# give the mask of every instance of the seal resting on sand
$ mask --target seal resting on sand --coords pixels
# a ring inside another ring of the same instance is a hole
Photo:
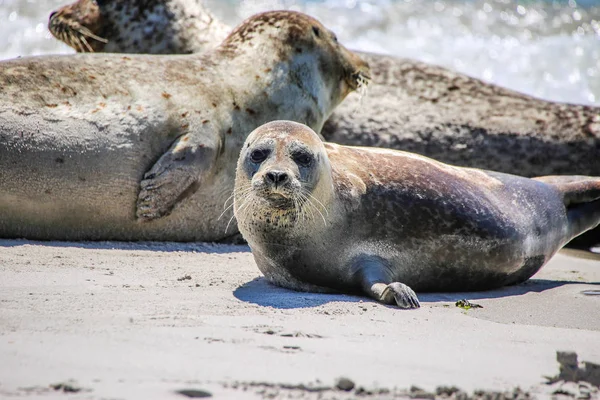
[[[216,49],[204,55],[155,56],[100,54],[25,58],[0,63],[0,237],[54,240],[144,240],[211,241],[225,238],[229,215],[222,215],[224,204],[233,191],[236,161],[242,144],[249,132],[266,122],[284,117],[304,123],[318,131],[337,103],[368,77],[368,64],[338,44],[335,35],[313,18],[297,12],[281,11],[260,14],[246,20]],[[232,235],[237,231],[234,226],[227,234]]]
[[[234,197],[234,207],[239,229],[251,248],[258,267],[272,283],[295,290],[361,292],[381,302],[405,308],[419,308],[419,303],[414,291],[465,291],[484,290],[523,282],[537,272],[568,240],[600,224],[600,178],[577,176],[550,176],[531,179],[483,170],[455,167],[412,153],[377,148],[351,147],[322,142],[310,128],[294,122],[276,121],[259,127],[248,136],[238,159]]]
[[[360,100],[352,95],[335,110],[320,133],[326,140],[342,144],[393,148],[414,152],[456,165],[488,169],[530,177],[551,174],[600,175],[600,108],[546,101],[522,94],[443,68],[411,60],[367,53],[357,53],[369,62],[373,76],[368,95]],[[93,50],[132,53],[144,52],[148,53],[169,51],[180,53],[203,51],[224,37],[226,28],[195,0],[153,0],[151,12],[142,12],[142,0],[124,0],[120,2],[105,2],[98,6],[90,0],[80,0],[61,9],[51,18],[50,27],[55,26],[82,26],[109,42]],[[188,29],[185,21],[208,21],[215,29],[197,29],[192,23]],[[144,32],[152,27],[165,33],[145,36]],[[79,51],[90,51],[76,42],[74,48]],[[179,12],[161,12],[175,8]]]

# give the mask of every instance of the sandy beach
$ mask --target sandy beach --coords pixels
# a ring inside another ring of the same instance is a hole
[[[331,387],[338,377],[347,377],[363,388],[363,397],[394,398],[393,389],[408,389],[414,385],[431,392],[441,385],[454,385],[468,392],[479,389],[506,391],[518,387],[532,392],[543,391],[545,378],[557,374],[556,350],[576,351],[582,360],[600,363],[600,296],[594,294],[600,290],[600,255],[563,251],[530,280],[521,285],[488,292],[431,294],[418,293],[423,307],[419,310],[404,311],[360,297],[293,292],[270,285],[261,277],[247,246],[201,244],[90,242],[85,243],[0,240],[0,397],[99,399],[173,399],[212,394],[214,398],[238,399],[281,398],[356,398],[358,392],[318,391],[319,385]],[[465,298],[484,307],[465,310],[455,306],[455,301]],[[312,387],[318,390],[292,390],[296,387]]]

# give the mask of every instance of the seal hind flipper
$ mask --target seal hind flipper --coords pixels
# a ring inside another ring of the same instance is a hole
[[[585,176],[546,176],[534,178],[534,179],[550,185],[558,189],[562,194],[564,203],[567,209],[568,226],[570,239],[575,237],[589,230],[594,228],[600,224],[600,178],[589,177]]]
[[[144,178],[141,182],[136,207],[136,218],[141,221],[150,221],[169,214],[175,205],[195,192],[200,185],[202,176],[213,164],[217,152],[214,146],[207,145],[190,139],[190,133],[178,138],[166,153],[161,156],[148,172],[144,174]]]
[[[362,255],[354,259],[352,271],[359,277],[362,289],[368,295],[376,300],[385,304],[396,304],[399,308],[408,309],[413,309],[420,308],[420,303],[414,291],[408,286],[400,282],[390,282],[389,275],[389,269],[387,261],[380,257],[372,256]]]
[[[573,204],[578,204],[585,203],[600,199],[600,178],[584,176],[563,176],[555,175],[553,176],[545,176],[533,178],[534,179],[555,186],[564,196],[565,205],[569,206]]]

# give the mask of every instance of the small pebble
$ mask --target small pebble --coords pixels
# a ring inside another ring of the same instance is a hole
[[[340,390],[346,391],[350,391],[355,388],[355,383],[351,380],[347,378],[343,377],[339,377],[341,378],[338,378],[335,384],[335,387]]]

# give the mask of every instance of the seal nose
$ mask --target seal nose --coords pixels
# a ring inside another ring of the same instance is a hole
[[[275,185],[276,187],[283,184],[284,183],[288,180],[288,174],[284,172],[280,171],[270,171],[265,174],[265,175],[267,182]]]

